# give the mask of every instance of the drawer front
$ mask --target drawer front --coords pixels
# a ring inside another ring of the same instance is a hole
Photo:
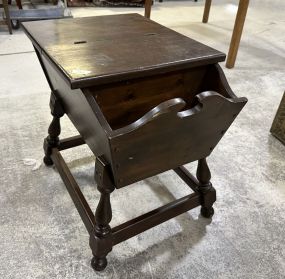
[[[177,111],[170,109],[153,115],[148,118],[142,119],[134,124],[117,131],[117,136],[111,139],[112,164],[115,181],[118,188],[132,183],[167,170],[172,169],[190,162],[209,156],[210,154],[222,137],[242,108],[246,104],[246,99],[240,98],[235,101],[229,100],[217,93],[208,91],[202,93],[197,96],[199,100],[198,104],[193,108],[181,111]]]

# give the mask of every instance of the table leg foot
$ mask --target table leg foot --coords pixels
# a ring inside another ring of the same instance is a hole
[[[206,218],[210,218],[214,215],[214,211],[213,207],[210,207],[210,208],[202,206],[200,212],[202,216]]]
[[[114,190],[114,185],[111,178],[110,171],[110,167],[103,158],[97,156],[96,160],[95,173],[95,180],[97,184],[97,187],[100,193],[100,198],[95,214],[95,223],[94,230],[90,236],[90,246],[92,250],[94,256],[91,262],[91,264],[94,270],[99,271],[105,269],[107,265],[107,261],[106,257],[108,253],[112,250],[113,245],[112,238],[112,231],[109,225],[111,221],[112,217],[112,210],[110,200],[110,195]]]
[[[201,215],[206,218],[211,218],[214,214],[214,212],[213,205],[216,200],[216,191],[212,185],[210,181],[211,177],[211,174],[209,168],[207,164],[206,158],[205,158],[198,160],[198,166],[196,175],[198,180],[200,184],[198,188],[200,193],[201,193],[202,198],[201,205],[202,203],[201,211]]]
[[[105,269],[107,265],[107,261],[106,257],[98,257],[94,256],[91,261],[91,265],[94,270],[97,271],[101,271]]]
[[[43,161],[46,166],[52,166],[53,164],[53,163],[52,159],[48,156],[44,156]]]

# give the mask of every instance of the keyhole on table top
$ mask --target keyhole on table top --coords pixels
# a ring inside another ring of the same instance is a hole
[[[157,33],[145,33],[145,36],[150,36],[157,35]]]
[[[87,41],[75,41],[74,44],[83,44],[87,43]]]

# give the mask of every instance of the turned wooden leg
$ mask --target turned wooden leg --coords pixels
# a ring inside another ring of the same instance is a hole
[[[114,189],[114,185],[111,178],[111,172],[108,165],[103,158],[96,158],[95,175],[95,180],[97,183],[97,187],[101,195],[95,214],[95,222],[94,233],[90,237],[90,246],[92,250],[94,258],[91,261],[91,265],[95,271],[99,271],[104,270],[107,265],[107,261],[106,257],[108,253],[112,250],[112,232],[109,224],[112,218],[112,212],[110,200],[110,194]]]
[[[212,0],[206,0],[205,3],[204,9],[203,18],[202,22],[205,23],[207,23],[209,18],[209,16],[211,5]]]
[[[234,28],[233,31],[229,50],[226,63],[226,67],[228,68],[232,68],[234,67],[238,51],[241,38],[245,20],[248,8],[249,2],[249,0],[240,0],[235,22]]]
[[[197,173],[196,174],[198,180],[200,184],[198,188],[202,195],[202,200],[201,215],[207,218],[208,218],[212,217],[214,213],[213,204],[216,200],[216,192],[212,185],[210,181],[211,178],[211,174],[209,168],[207,164],[206,158],[203,158],[198,161]]]
[[[147,18],[150,18],[151,12],[152,0],[145,0],[145,5],[144,3],[145,7],[145,12],[144,16]]]
[[[50,156],[52,151],[52,148],[57,147],[59,143],[59,136],[61,131],[60,122],[60,118],[64,115],[64,111],[62,107],[60,102],[56,96],[54,92],[51,93],[50,101],[50,105],[51,113],[53,117],[53,119],[48,129],[48,136],[45,138],[43,146],[45,154],[45,155],[43,159],[45,165],[49,166],[53,165],[53,162]]]

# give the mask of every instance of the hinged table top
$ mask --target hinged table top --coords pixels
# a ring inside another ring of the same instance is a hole
[[[70,19],[50,20],[23,23],[24,30],[35,46],[58,70],[73,89],[145,76],[220,62],[225,60],[224,54],[176,32],[137,14],[119,14],[121,15],[102,16]]]

